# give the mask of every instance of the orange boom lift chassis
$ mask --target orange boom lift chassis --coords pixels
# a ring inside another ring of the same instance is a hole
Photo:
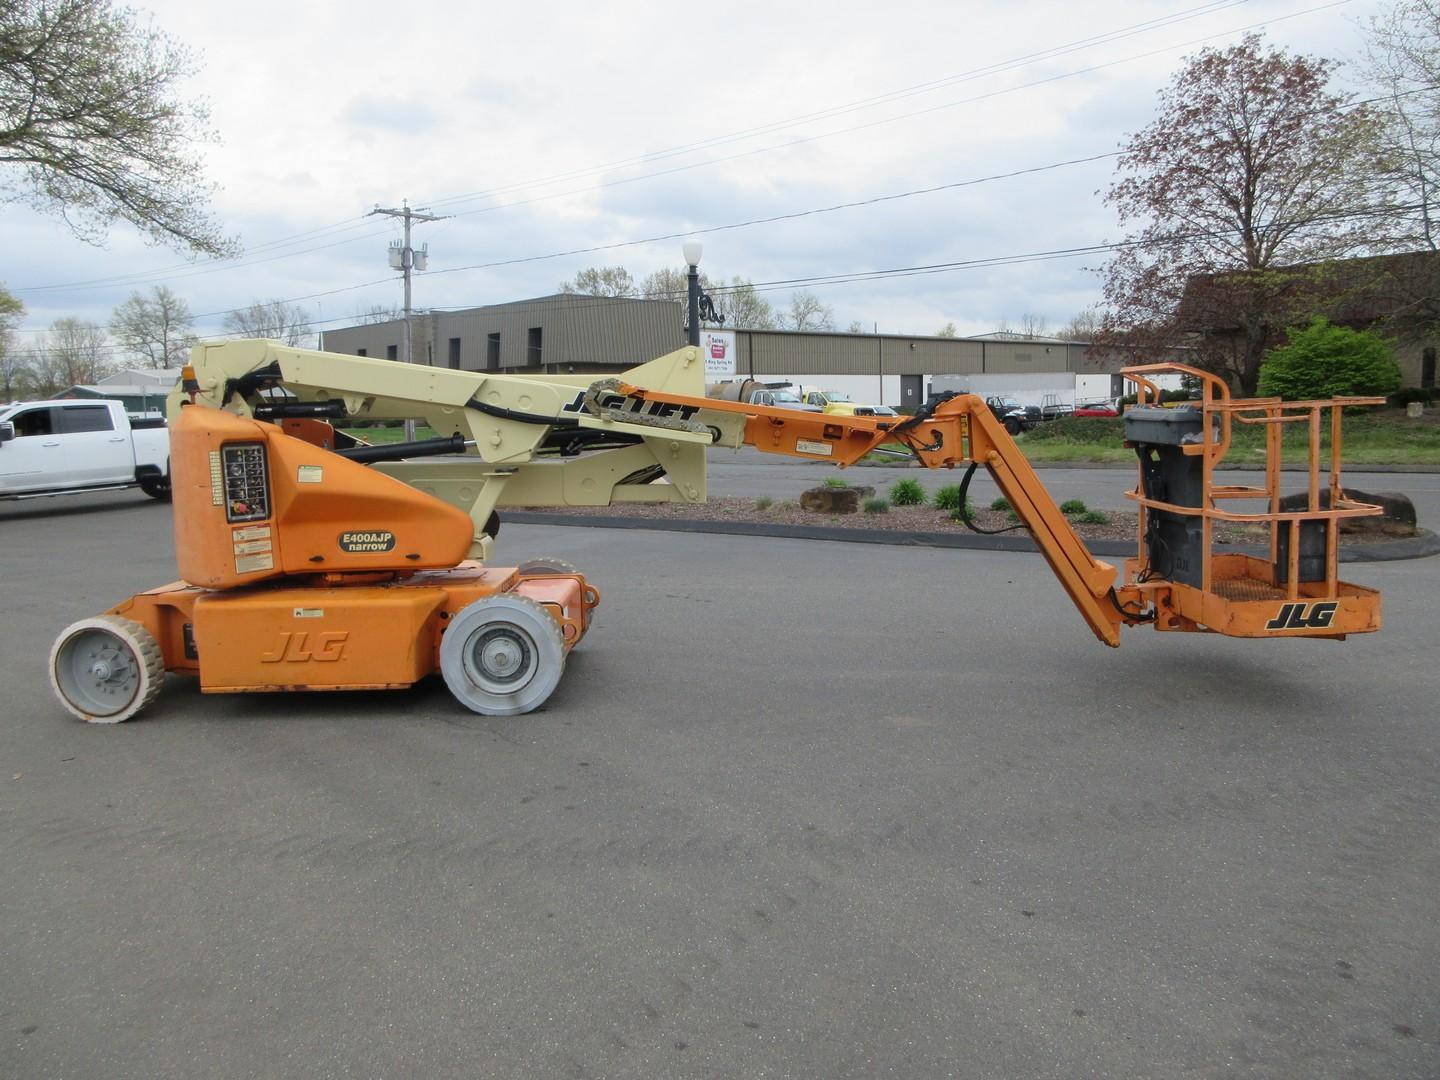
[[[1380,628],[1380,596],[1336,577],[1338,521],[1382,511],[1346,498],[1340,477],[1341,410],[1379,399],[1336,399],[1322,402],[1232,401],[1220,380],[1173,363],[1125,370],[1141,391],[1124,422],[1139,461],[1137,554],[1119,571],[1092,556],[1013,441],[979,397],[946,395],[906,419],[817,414],[706,398],[699,350],[683,349],[612,379],[501,376],[434,370],[247,342],[199,347],[170,403],[174,513],[179,581],[135,595],[105,613],[65,628],[50,651],[51,682],[64,706],[83,720],[111,723],[133,717],[157,696],[167,670],[195,676],[204,692],[402,688],[438,672],[463,706],[492,716],[529,712],[546,701],[560,681],[568,652],[584,638],[600,593],[578,570],[554,559],[496,568],[485,560],[498,527],[497,506],[701,501],[706,446],[741,446],[845,466],[893,447],[929,468],[987,467],[1082,616],[1102,642],[1118,646],[1122,626],[1149,623],[1159,630],[1215,632],[1238,637],[1343,637]],[[1261,488],[1215,484],[1235,423],[1265,426],[1267,463]],[[332,419],[423,418],[442,437],[392,448],[353,446]],[[1310,449],[1306,510],[1280,511],[1280,431],[1288,423],[1306,425]],[[1211,552],[1216,521],[1241,521],[1269,528],[1268,558]],[[1193,375],[1205,388],[1194,408],[1159,409],[1154,375]],[[1321,435],[1329,412],[1329,469],[1321,476]],[[1256,513],[1228,509],[1248,499]]]

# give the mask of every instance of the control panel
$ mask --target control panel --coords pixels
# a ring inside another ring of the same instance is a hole
[[[263,443],[232,443],[221,447],[224,503],[228,522],[239,523],[263,520],[270,516],[270,494],[267,471],[266,448]]]

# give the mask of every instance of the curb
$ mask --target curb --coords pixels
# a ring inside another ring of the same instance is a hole
[[[681,519],[608,517],[514,510],[502,513],[503,523],[719,534],[898,546],[1039,553],[1029,536],[992,536],[970,533],[940,533]],[[1374,562],[1416,559],[1440,554],[1440,536],[1423,528],[1417,537],[1340,548],[1340,562]],[[1135,543],[1110,540],[1098,540],[1085,544],[1095,556],[1128,557],[1135,553]],[[1259,548],[1245,545],[1224,545],[1225,550],[1251,554],[1265,554]]]
[[[1440,465],[1420,464],[1397,465],[1393,464],[1369,464],[1346,462],[1344,471],[1352,473],[1389,474],[1416,474],[1429,475],[1440,473]],[[1047,469],[1110,470],[1134,472],[1136,467],[1134,461],[1084,461],[1062,462],[1029,461],[1030,466],[1038,471]],[[897,458],[893,461],[876,461],[862,460],[849,468],[925,468],[918,463]],[[1221,467],[1221,471],[1263,471],[1265,467],[1262,463],[1225,461]],[[1281,466],[1281,472],[1307,472],[1309,466],[1299,463],[1286,463]],[[820,466],[827,466],[827,462],[812,462]]]

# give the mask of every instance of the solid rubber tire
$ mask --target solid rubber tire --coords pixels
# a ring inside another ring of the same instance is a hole
[[[520,574],[558,574],[562,575],[579,574],[579,570],[567,561],[552,557],[543,556],[529,559],[520,563],[518,570]]]
[[[102,615],[77,621],[66,628],[57,637],[50,651],[48,670],[52,688],[65,708],[78,718],[90,723],[117,723],[131,719],[149,705],[159,695],[165,675],[163,654],[151,634],[139,623],[113,615]],[[98,697],[84,696],[80,683],[89,680],[98,683],[105,682],[91,671],[80,670],[80,658],[73,653],[88,639],[101,643],[108,637],[134,678],[136,686],[113,709],[95,708],[101,702]],[[66,682],[72,683],[67,692]]]
[[[529,713],[544,703],[557,687],[564,670],[566,656],[562,631],[542,605],[524,596],[508,593],[478,599],[461,610],[451,621],[440,642],[440,671],[453,696],[465,707],[481,715],[505,716]],[[476,653],[485,651],[502,668],[510,663],[512,650],[519,657],[517,671],[487,675],[484,662]]]

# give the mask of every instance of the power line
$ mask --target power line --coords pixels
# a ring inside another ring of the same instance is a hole
[[[731,285],[712,285],[708,291],[720,294],[751,289],[757,292],[789,290],[805,286],[842,285],[1006,266],[1023,265],[1109,253],[1128,248],[1158,248],[1207,239],[1224,239],[1232,236],[1233,230],[1202,230],[1196,229],[1153,240],[1137,239],[1023,253],[865,271],[845,272]],[[1371,217],[1386,217],[1410,212],[1418,208],[1419,203],[1352,211],[1270,223],[1270,227],[1343,221]],[[578,306],[600,306],[613,301],[608,297],[587,297],[591,304]],[[54,350],[32,348],[24,352],[32,356],[56,355]],[[347,321],[347,316],[313,321],[312,326]],[[110,354],[124,348],[115,342],[99,347]],[[301,298],[312,298],[367,286],[359,285]],[[383,280],[365,285],[384,284]],[[431,309],[442,313],[445,308]]]
[[[944,88],[948,86],[1015,69],[1171,25],[1249,2],[1245,0],[1214,0],[1193,9],[1137,23],[1112,31],[1015,57],[941,78],[753,127],[661,150],[509,185],[431,200],[436,206],[496,196],[634,165],[644,164],[736,142],[818,120],[826,119]]]
[[[642,163],[780,130],[816,118],[829,118],[991,74],[998,73],[1153,30],[1242,4],[1249,0],[1215,0],[1197,8],[1140,23],[982,68],[784,121],[625,161]],[[1036,81],[851,127],[671,169],[501,205],[457,212],[453,217],[487,213],[673,174],[863,130],[1093,72],[1200,42],[1343,5],[1351,0],[1336,0],[1330,3],[1212,35]],[[73,288],[102,288],[184,278],[250,266],[356,242],[378,234],[372,233],[263,259],[213,260],[213,266],[194,268],[191,273],[168,274],[165,269],[84,282],[21,287],[15,292],[52,291]],[[484,192],[431,200],[436,205],[468,201],[474,198],[558,182],[548,178]],[[310,231],[315,234],[360,227],[361,222],[342,222]],[[606,165],[556,176],[560,178],[601,172],[613,166]],[[291,246],[297,239],[293,238],[259,246],[256,251],[271,247]]]

